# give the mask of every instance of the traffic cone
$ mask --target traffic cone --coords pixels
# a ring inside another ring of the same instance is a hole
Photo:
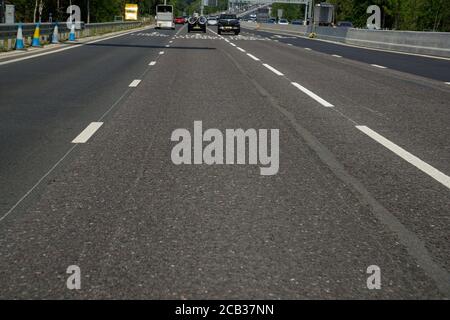
[[[76,41],[75,26],[74,22],[73,24],[72,22],[71,29],[69,36],[69,41]]]
[[[41,47],[40,40],[40,24],[38,23],[37,22],[33,37],[32,43],[32,47]]]
[[[23,39],[23,35],[22,24],[19,24],[18,27],[16,40],[15,47],[16,50],[25,50],[24,42]]]
[[[55,25],[52,36],[52,40],[51,43],[54,44],[58,44],[59,42],[59,36],[58,23],[55,23]]]

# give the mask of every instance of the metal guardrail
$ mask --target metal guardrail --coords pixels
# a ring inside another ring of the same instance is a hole
[[[83,22],[80,23],[81,27],[78,31],[76,29],[77,37],[82,37],[93,36],[105,33],[131,29],[143,26],[152,21],[148,20],[144,20],[140,21],[124,21],[116,22],[94,23],[87,24]],[[0,50],[8,50],[14,47],[18,27],[18,23],[14,24],[0,24]],[[43,42],[47,41],[53,32],[56,23],[40,23],[40,35]],[[30,43],[35,31],[36,24],[32,23],[22,23],[22,32],[26,43]],[[60,35],[60,39],[63,40],[67,39],[70,32],[70,30],[67,26],[66,22],[58,22],[58,27]]]
[[[308,36],[312,31],[318,39],[328,40],[338,42],[364,47],[386,50],[437,56],[450,58],[450,33],[440,32],[393,31],[391,30],[373,30],[349,28],[341,28],[314,26],[290,25],[267,24],[263,23],[251,23],[243,22],[241,25],[250,29],[257,29],[262,31],[277,32],[282,32],[295,35]]]
[[[15,38],[19,24],[0,24],[0,40]],[[22,23],[23,33],[24,38],[28,36],[33,36],[34,31],[36,26],[34,23]],[[40,23],[40,31],[41,35],[48,35],[52,33],[55,23]],[[58,23],[58,27],[60,30],[62,33],[67,27],[65,23]],[[82,23],[82,28],[85,28],[84,23]]]

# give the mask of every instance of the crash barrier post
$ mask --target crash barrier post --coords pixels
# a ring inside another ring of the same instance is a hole
[[[41,24],[37,23],[35,29],[32,42],[32,47],[41,47],[40,40],[40,25]]]
[[[147,19],[145,20],[97,23],[85,24],[84,22],[80,22],[81,30],[75,30],[76,39],[84,37],[96,36],[108,33],[132,29],[142,27],[154,23],[154,19]],[[43,41],[47,42],[47,40],[51,43],[53,39],[53,34],[55,31],[55,23],[40,22],[39,25],[39,37],[35,37],[36,28],[36,24],[32,23],[20,23],[22,30],[22,39],[24,48],[31,45],[39,39],[39,47],[42,47]],[[0,52],[15,49],[18,37],[19,29],[18,31],[19,23],[15,24],[0,24]],[[71,28],[71,24],[67,27],[65,23],[58,23],[58,39],[60,43],[69,39]]]
[[[51,43],[54,44],[58,44],[59,42],[59,33],[58,24],[56,21],[52,36]]]
[[[16,41],[15,45],[15,49],[18,50],[25,50],[25,47],[23,37],[23,30],[22,24],[19,23],[18,25]]]
[[[71,28],[69,36],[69,41],[74,42],[72,41],[76,41],[75,29],[75,25],[73,22],[71,25]]]

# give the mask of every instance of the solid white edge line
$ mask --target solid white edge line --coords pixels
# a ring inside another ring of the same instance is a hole
[[[312,49],[310,48],[304,48],[305,50],[312,51]]]
[[[379,134],[366,126],[356,126],[357,130],[358,129],[400,157],[416,167],[423,172],[427,174],[437,181],[445,186],[450,189],[450,177],[423,161],[389,140]]]
[[[387,67],[375,64],[371,64],[371,66],[382,69],[387,69]]]
[[[267,64],[263,64],[263,66],[264,66],[271,71],[279,76],[283,76],[284,74],[279,71],[271,66]]]
[[[375,48],[372,48],[344,43],[336,41],[315,38],[314,41],[326,42],[343,46],[351,47],[360,49],[390,53],[391,53],[414,56],[429,58],[433,59],[444,60],[450,61],[450,58],[428,55],[424,54],[420,54],[408,52],[404,52],[392,50],[387,50]],[[288,33],[284,32],[283,35],[291,36],[296,38],[305,39],[309,39],[309,37],[307,36],[303,36],[296,34]],[[262,30],[260,31],[271,33],[271,31],[266,30]]]
[[[162,55],[164,54],[164,51],[160,51],[159,54]]]
[[[151,61],[149,64],[149,66],[154,66],[156,63],[156,61]]]
[[[95,40],[79,43],[73,45],[69,45],[65,47],[58,49],[54,50],[48,49],[50,51],[29,55],[29,56],[13,59],[6,61],[0,62],[0,65],[4,65],[12,63],[31,59],[60,52],[68,50],[77,48],[84,45],[92,44],[111,39],[130,34],[131,33],[136,32],[136,30],[131,30],[133,31],[125,32],[120,34],[107,37],[101,39]]]
[[[311,91],[306,88],[295,82],[292,82],[290,83],[301,91],[309,96],[318,102],[325,107],[333,107],[335,106],[320,97]]]
[[[82,143],[86,143],[93,135],[103,124],[103,122],[92,122],[71,142],[77,144]]]
[[[129,85],[129,87],[136,87],[140,84],[141,80],[135,79],[137,80],[133,80]]]
[[[235,47],[242,52],[247,52],[245,50],[239,47]]]
[[[249,53],[246,54],[251,58],[256,61],[260,61],[260,59]]]
[[[334,54],[331,56],[338,58],[342,58],[342,56],[335,54]]]
[[[237,46],[235,44],[230,42],[230,46],[231,45],[235,47]]]

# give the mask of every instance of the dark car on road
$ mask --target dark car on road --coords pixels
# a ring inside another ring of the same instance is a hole
[[[207,18],[205,18],[207,17],[194,15],[188,19],[188,33],[195,31],[200,31],[206,34]]]
[[[337,27],[340,27],[353,28],[353,23],[349,21],[340,21],[337,23]]]
[[[240,22],[236,15],[234,14],[221,14],[219,17],[217,25],[218,25],[218,34],[220,34],[223,32],[234,32],[235,35],[238,35],[240,32]]]
[[[290,23],[293,25],[302,25],[304,24],[303,20],[299,19],[295,20],[294,20]]]

